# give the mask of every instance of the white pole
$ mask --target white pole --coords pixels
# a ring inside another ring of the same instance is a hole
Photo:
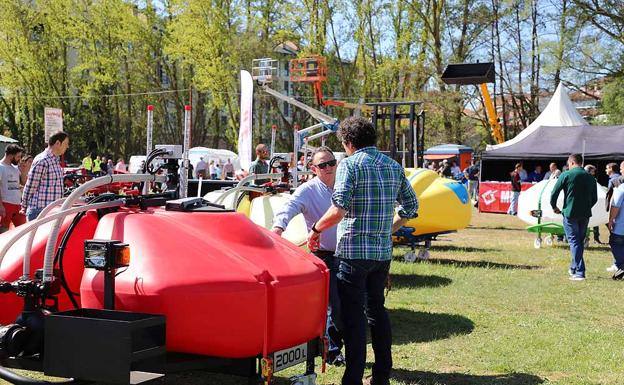
[[[147,129],[146,158],[147,162],[147,157],[153,149],[153,113],[154,105],[147,105]],[[150,186],[148,182],[145,182],[143,188],[143,194],[148,194],[149,192]]]
[[[180,187],[179,192],[180,198],[186,198],[187,196],[188,171],[189,167],[189,153],[191,130],[191,105],[185,105],[184,133],[183,154],[182,166],[180,170]]]
[[[277,125],[272,125],[271,132],[271,138],[270,155],[270,159],[272,159],[274,154],[275,148]]]
[[[152,151],[153,145],[153,112],[154,106],[152,105],[148,105],[147,108],[147,137],[146,152],[146,156]]]
[[[293,134],[294,132],[294,141],[293,139],[294,147],[293,151],[294,163],[294,169],[292,175],[293,180],[292,184],[293,188],[297,188],[298,184],[298,153],[300,144],[299,141],[299,135],[298,126],[299,125],[295,124]]]
[[[199,198],[201,197],[201,193],[202,187],[203,179],[200,175],[198,182],[198,184],[197,197]]]

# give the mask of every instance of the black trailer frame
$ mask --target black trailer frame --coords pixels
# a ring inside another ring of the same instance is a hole
[[[388,152],[393,159],[397,160],[397,149],[399,141],[397,141],[397,121],[404,119],[409,119],[407,141],[407,149],[408,155],[406,162],[406,167],[422,167],[424,158],[424,139],[425,117],[424,102],[420,101],[403,101],[399,102],[374,102],[365,104],[373,108],[372,115],[372,122],[378,133],[386,118],[390,123],[390,139]],[[416,112],[416,106],[420,106],[420,111]]]

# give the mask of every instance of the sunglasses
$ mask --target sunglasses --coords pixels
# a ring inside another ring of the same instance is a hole
[[[316,165],[314,165],[320,169],[324,169],[328,166],[332,167],[336,166],[337,162],[336,159],[333,159],[328,161],[320,163]]]

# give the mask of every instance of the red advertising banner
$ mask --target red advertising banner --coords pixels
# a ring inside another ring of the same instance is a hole
[[[511,182],[481,182],[479,186],[479,212],[506,213],[510,205],[512,193],[511,188]],[[529,183],[523,182],[521,186],[523,192],[524,191],[533,186],[534,183]]]

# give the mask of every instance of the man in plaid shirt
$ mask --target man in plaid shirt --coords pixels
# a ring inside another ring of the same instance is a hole
[[[69,138],[67,133],[63,132],[58,132],[50,136],[46,150],[36,156],[32,164],[22,196],[21,206],[29,221],[36,219],[39,214],[46,206],[54,201],[63,197],[64,188],[63,181],[63,170],[60,164],[59,158],[67,149],[69,145]]]
[[[414,191],[405,176],[404,171],[398,163],[379,152],[375,146],[377,134],[372,124],[364,118],[351,117],[341,122],[338,134],[349,157],[343,160],[338,166],[331,207],[312,227],[308,237],[308,245],[312,251],[318,248],[319,240],[323,231],[338,223],[336,255],[340,261],[337,275],[339,296],[341,301],[346,355],[346,369],[342,379],[342,385],[361,385],[366,361],[366,326],[367,318],[371,329],[372,342],[375,358],[370,383],[376,385],[388,385],[392,366],[391,347],[392,342],[389,318],[384,305],[384,289],[389,270],[392,253],[392,242],[391,235],[409,219],[417,216],[418,202]],[[396,213],[395,206],[398,201]]]

